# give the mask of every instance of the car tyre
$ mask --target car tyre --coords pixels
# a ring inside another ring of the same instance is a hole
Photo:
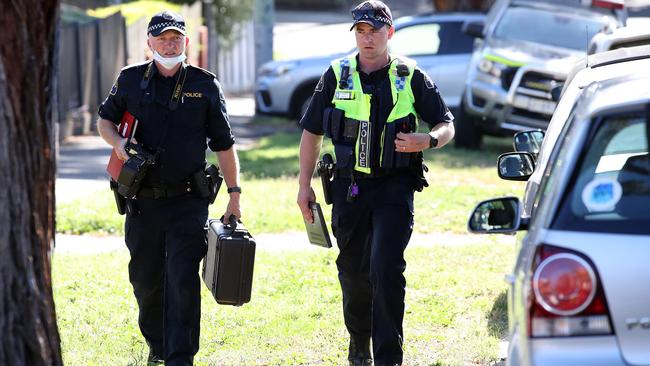
[[[298,122],[302,118],[308,107],[314,92],[314,89],[316,85],[317,80],[316,82],[307,83],[300,87],[294,94],[292,98],[292,115]]]
[[[482,141],[482,132],[478,126],[479,119],[465,112],[465,107],[462,101],[457,114],[457,115],[454,121],[455,133],[454,142],[454,146],[458,148],[473,149],[480,149]]]

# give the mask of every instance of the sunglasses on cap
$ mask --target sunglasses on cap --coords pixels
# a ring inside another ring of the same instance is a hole
[[[357,9],[352,11],[353,20],[356,22],[357,21],[365,19],[373,19],[392,26],[392,20],[391,18],[384,9]]]

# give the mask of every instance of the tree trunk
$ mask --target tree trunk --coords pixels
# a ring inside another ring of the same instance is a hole
[[[3,29],[0,33],[0,327],[0,365],[62,365],[60,341],[56,323],[51,282],[51,249],[54,243],[55,223],[54,215],[55,139],[52,119],[55,42],[56,27],[58,16],[58,0],[1,0],[0,5],[0,23]]]
[[[494,2],[494,0],[433,0],[434,8],[438,11],[442,12],[449,11],[487,11]]]

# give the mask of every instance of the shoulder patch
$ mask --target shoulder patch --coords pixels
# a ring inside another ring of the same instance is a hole
[[[429,76],[425,73],[423,73],[425,84],[428,89],[434,89],[435,87],[435,85]]]
[[[190,69],[194,70],[199,71],[213,78],[214,78],[218,77],[213,73],[207,70],[200,67],[189,64],[186,66]]]
[[[318,83],[315,88],[315,92],[321,92],[323,90],[324,84],[324,76],[323,74],[320,78]]]
[[[116,79],[109,93],[111,95],[116,95],[118,88],[118,80]]]

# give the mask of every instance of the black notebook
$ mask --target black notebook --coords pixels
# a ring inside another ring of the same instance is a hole
[[[310,206],[314,219],[314,223],[310,223],[304,219],[306,229],[308,236],[309,242],[314,245],[321,246],[327,248],[331,248],[332,244],[329,235],[326,223],[319,203],[311,202]]]

